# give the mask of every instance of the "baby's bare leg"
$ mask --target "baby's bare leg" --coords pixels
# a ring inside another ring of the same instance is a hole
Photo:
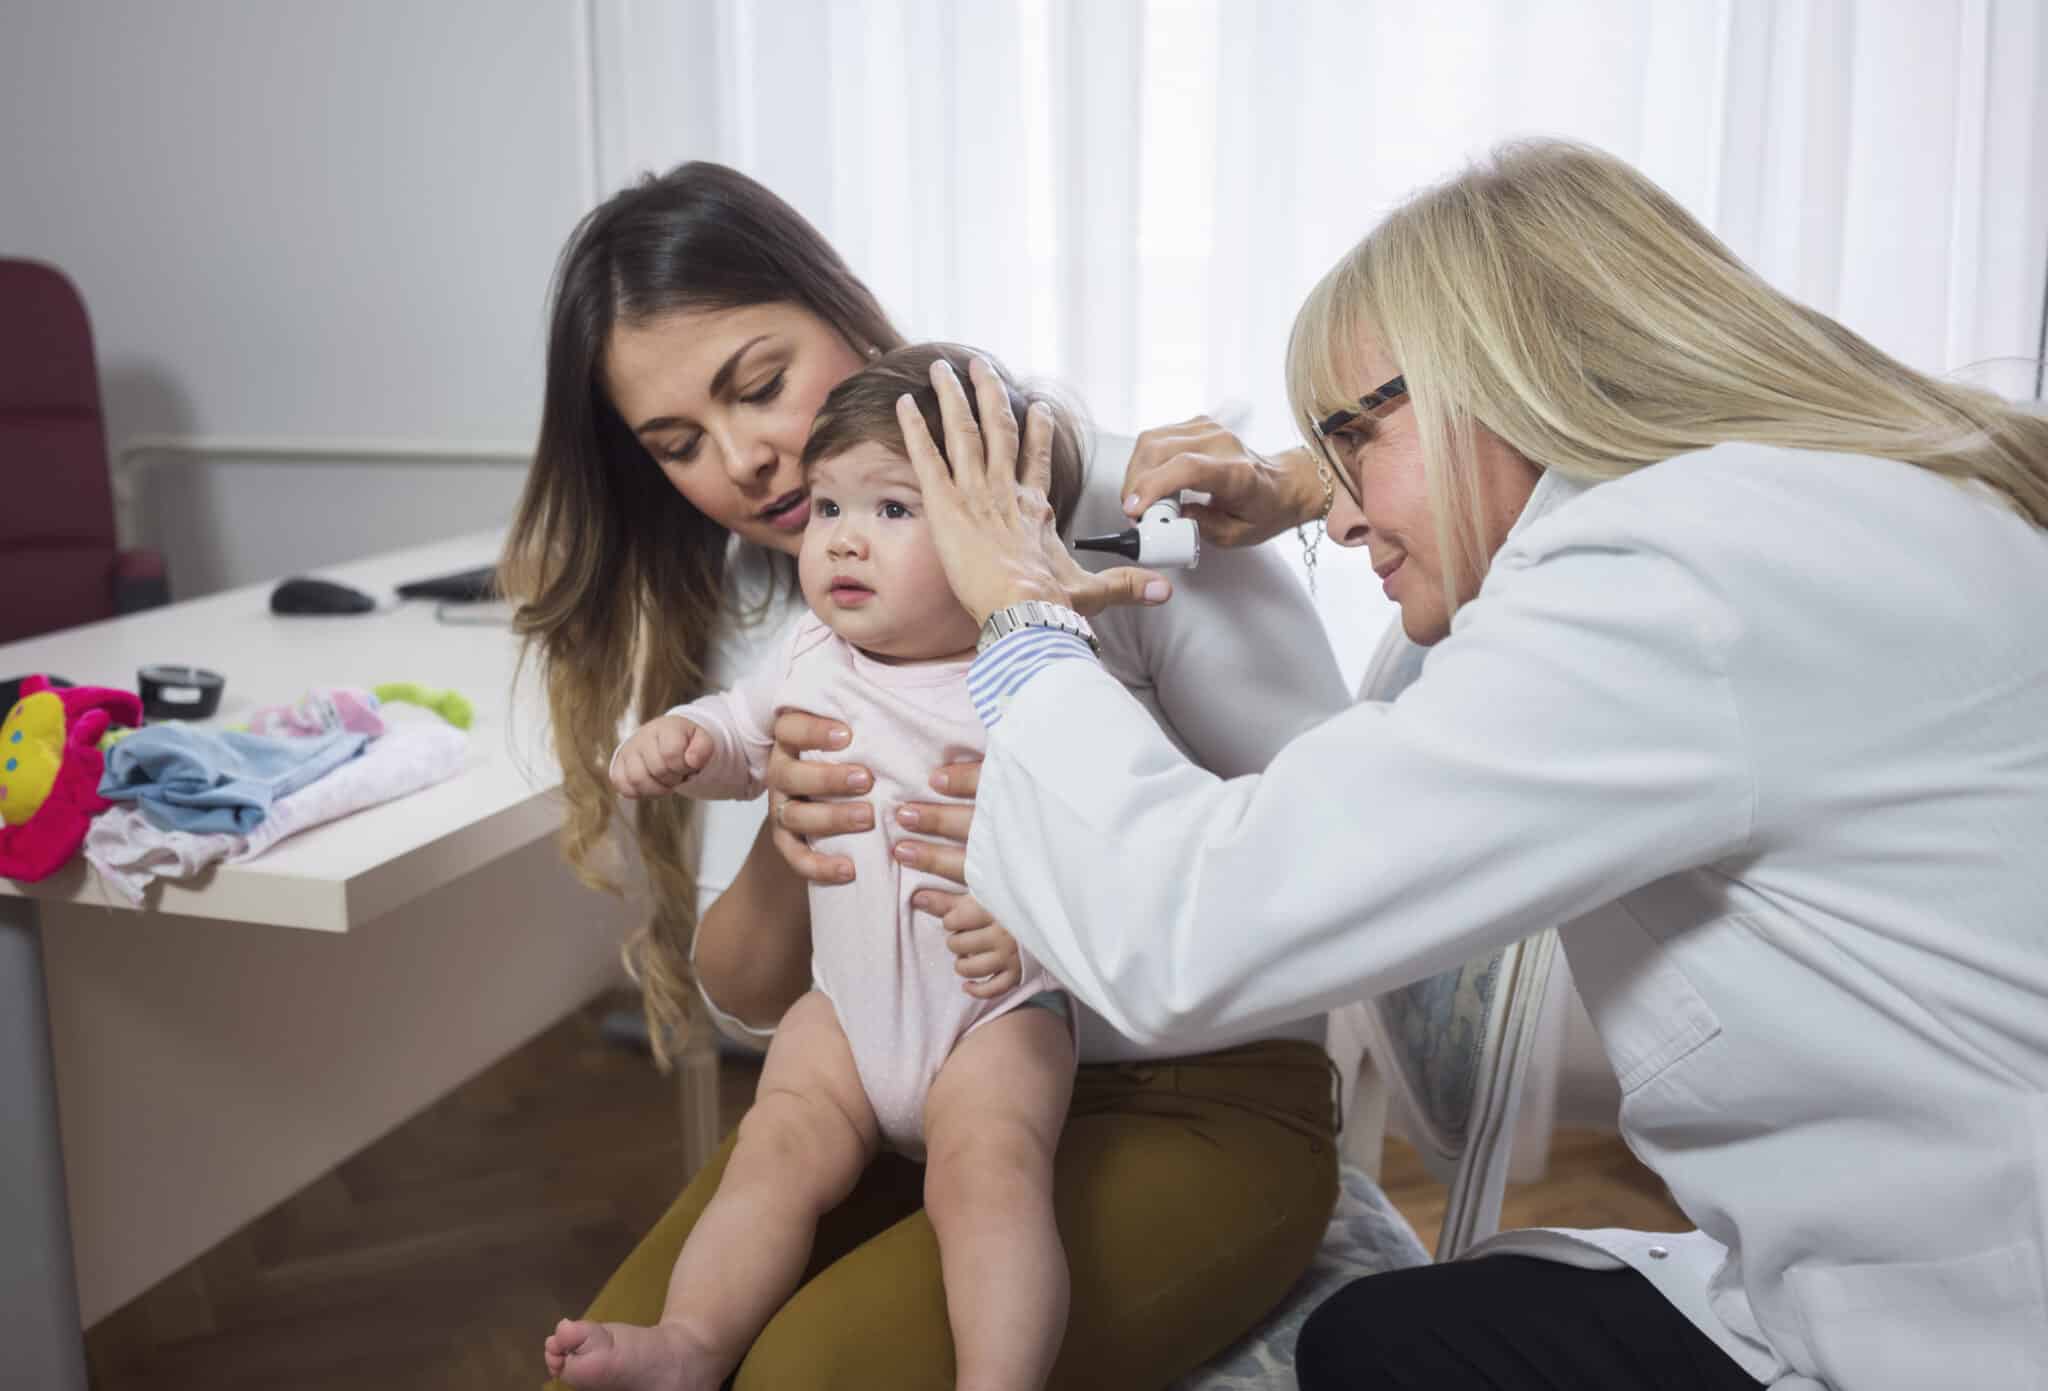
[[[1066,1326],[1069,1278],[1052,1202],[1053,1159],[1071,1095],[1075,1059],[1068,1022],[1045,1008],[1021,1007],[980,1027],[961,1041],[942,1068],[927,1099],[925,1121],[927,1151],[926,1206],[937,1237],[958,1366],[956,1391],[1035,1391],[1043,1386],[1057,1356]]]
[[[779,1026],[763,1067],[755,1101],[739,1125],[737,1142],[718,1190],[688,1238],[672,1273],[660,1323],[651,1328],[564,1320],[545,1346],[547,1370],[579,1387],[620,1387],[638,1391],[712,1391],[735,1368],[755,1336],[796,1287],[807,1262],[819,1218],[845,1198],[877,1150],[877,1126],[830,1000],[813,991],[794,1004]]]

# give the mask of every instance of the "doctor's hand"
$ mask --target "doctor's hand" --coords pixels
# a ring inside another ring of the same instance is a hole
[[[931,534],[953,593],[979,623],[996,610],[1027,600],[1049,601],[1089,615],[1116,604],[1166,602],[1172,588],[1161,575],[1130,566],[1091,573],[1081,568],[1061,542],[1047,494],[1051,476],[1052,414],[1043,404],[1030,408],[1021,436],[1002,383],[980,358],[969,369],[981,417],[978,426],[961,383],[945,360],[930,370],[944,427],[945,453],[936,448],[924,417],[908,393],[897,399],[897,413],[908,457],[918,477]]]
[[[642,725],[622,746],[612,764],[611,779],[614,789],[628,799],[658,796],[671,792],[704,768],[713,757],[714,742],[702,729],[680,716],[664,715]]]
[[[764,779],[770,790],[773,843],[790,867],[807,882],[826,885],[849,883],[856,876],[851,858],[815,852],[805,838],[863,831],[874,827],[874,807],[866,800],[845,800],[867,792],[873,785],[872,773],[864,766],[801,760],[804,752],[841,750],[851,741],[850,729],[836,721],[798,711],[783,711],[772,726],[775,740]]]
[[[969,894],[950,894],[928,889],[913,895],[913,907],[940,918],[947,933],[946,946],[956,957],[955,970],[963,979],[963,991],[976,999],[994,998],[1014,988],[1021,982],[1021,955],[1015,939]]]
[[[1181,515],[1196,522],[1204,540],[1226,547],[1255,546],[1290,528],[1324,515],[1325,493],[1314,456],[1305,447],[1266,457],[1248,448],[1232,432],[1208,416],[1198,416],[1182,423],[1150,429],[1139,436],[1124,478],[1124,509],[1134,519],[1153,503],[1187,489],[1209,494],[1209,503],[1184,503]]]

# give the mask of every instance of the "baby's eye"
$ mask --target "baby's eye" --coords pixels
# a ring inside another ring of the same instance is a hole
[[[839,512],[837,503],[828,499],[821,499],[813,497],[813,510],[815,514],[823,518],[832,518],[837,516]]]
[[[887,501],[881,505],[881,515],[887,519],[905,519],[912,515],[908,506],[899,502]]]

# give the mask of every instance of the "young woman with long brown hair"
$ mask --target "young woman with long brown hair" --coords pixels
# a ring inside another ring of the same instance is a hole
[[[537,456],[507,548],[503,573],[547,689],[568,809],[567,854],[594,883],[615,877],[603,860],[616,808],[605,770],[628,717],[648,718],[741,676],[796,600],[789,576],[808,510],[799,464],[813,417],[831,388],[902,339],[865,288],[809,223],[761,186],[729,169],[693,163],[624,191],[588,215],[557,267],[548,346],[547,395]],[[1055,1159],[1055,1205],[1071,1268],[1071,1312],[1052,1387],[1161,1387],[1241,1334],[1286,1293],[1318,1246],[1336,1191],[1333,1099],[1319,1016],[1197,1037],[1167,1049],[1136,1044],[1084,1011],[1073,1099]],[[773,837],[913,824],[899,855],[955,881],[971,809],[941,803],[882,808],[862,800],[864,770],[781,757],[768,778],[782,793],[834,795],[834,802],[783,801],[758,831],[743,807],[698,808],[678,797],[639,802],[634,833],[655,906],[628,952],[661,1042],[699,999],[735,1031],[761,1036],[810,985],[806,888]],[[1259,771],[1275,750],[1343,705],[1345,691],[1306,595],[1275,555],[1245,550],[1206,558],[1163,607],[1106,612],[1097,626],[1105,660],[1177,747],[1225,778]],[[938,1259],[917,1164],[884,1155],[820,1226],[804,1284],[758,1338],[736,1375],[739,1387],[951,1387],[955,1371]],[[729,1141],[597,1297],[588,1318],[652,1323],[679,1248],[725,1172]],[[970,898],[936,896],[965,978],[988,975],[1004,939]],[[1082,532],[1120,530],[1123,456],[1099,441],[1073,527]],[[785,717],[791,749],[830,747],[830,729]],[[790,854],[813,877],[849,868],[791,843]],[[706,810],[703,861],[692,865],[690,813]],[[977,769],[954,766],[946,791],[971,796]],[[699,890],[725,877],[731,885],[712,903]]]

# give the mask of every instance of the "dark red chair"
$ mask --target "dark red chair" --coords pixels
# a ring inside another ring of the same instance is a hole
[[[155,551],[122,551],[117,547],[108,459],[90,326],[83,302],[68,278],[52,266],[30,261],[0,259],[0,642],[12,641],[165,603],[169,596],[162,559]]]

